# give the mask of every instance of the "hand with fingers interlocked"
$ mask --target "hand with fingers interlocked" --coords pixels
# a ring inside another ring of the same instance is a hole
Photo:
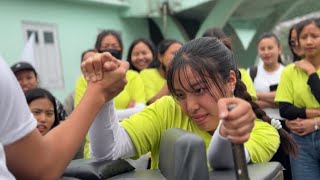
[[[305,119],[297,118],[299,119],[288,121],[287,119],[286,124],[286,125],[291,131],[293,133],[300,136],[304,136],[313,132],[314,132],[314,121],[311,119]]]
[[[125,86],[127,82],[126,77],[126,73],[129,67],[129,65],[127,62],[118,60],[109,53],[105,52],[106,53],[97,53],[89,58],[81,64],[81,69],[84,76],[88,83],[88,88],[95,88],[99,91],[96,92],[103,94],[105,101],[109,101],[116,96],[122,91]]]

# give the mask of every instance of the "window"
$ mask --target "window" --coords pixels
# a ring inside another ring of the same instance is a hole
[[[34,55],[35,68],[38,72],[38,76],[40,81],[40,86],[44,88],[51,89],[60,89],[64,88],[63,72],[60,54],[58,38],[57,33],[57,29],[56,25],[41,23],[27,22],[23,22],[22,25],[24,38],[26,43],[33,32],[35,34]]]

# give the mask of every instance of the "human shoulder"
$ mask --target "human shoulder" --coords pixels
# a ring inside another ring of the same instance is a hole
[[[29,133],[36,128],[36,121],[30,111],[28,106],[24,95],[21,88],[16,79],[14,75],[8,66],[4,61],[0,59],[0,100],[1,98],[0,105],[0,112],[2,116],[0,122],[1,122],[0,131],[0,142],[4,145],[10,144],[20,139],[25,136]]]

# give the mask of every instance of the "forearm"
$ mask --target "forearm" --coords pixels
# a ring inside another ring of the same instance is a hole
[[[80,146],[91,124],[99,110],[104,103],[104,97],[99,96],[99,93],[93,88],[88,88],[86,94],[79,105],[68,118],[68,119],[55,128],[50,131],[43,137],[36,129],[25,137],[16,142],[5,147],[6,149],[6,155],[8,159],[8,166],[12,171],[15,176],[19,179],[56,179],[60,176],[64,169],[72,159]],[[96,94],[96,96],[88,96],[87,94]]]
[[[147,105],[150,105],[151,104],[162,97],[168,95],[169,93],[167,89],[166,88],[162,88],[156,95],[149,100],[148,99]]]
[[[274,103],[269,102],[260,100],[255,101],[256,105],[257,103],[259,107],[262,108],[277,108],[277,105]]]
[[[98,161],[106,160],[110,160],[128,157],[135,156],[136,152],[131,140],[127,133],[122,126],[118,123],[118,118],[116,117],[116,113],[112,102],[108,102],[102,109],[99,113],[89,131],[90,145],[90,153],[92,158]]]
[[[135,106],[135,107],[122,110],[118,110],[116,111],[118,119],[118,121],[122,121],[123,119],[127,118],[136,113],[139,112],[144,109],[145,105],[146,104],[141,103],[137,103]]]
[[[48,133],[44,138],[45,138],[44,142],[46,142],[48,161],[49,167],[46,169],[53,169],[59,172],[63,172],[63,170],[68,164],[72,159],[77,151],[80,147],[95,117],[98,113],[100,109],[103,105],[106,99],[94,89],[89,86],[88,87],[83,97],[77,107],[65,122],[60,124],[59,128],[55,128]],[[90,94],[95,94],[95,96],[89,95]],[[52,164],[52,167],[49,165]]]
[[[290,103],[284,102],[279,102],[279,108],[281,117],[282,117],[289,120],[293,120],[297,118],[306,118],[306,109],[304,108],[300,108],[296,107]]]
[[[320,79],[317,73],[315,73],[317,72],[313,73],[310,75],[309,76],[308,82],[307,82],[310,88],[312,93],[319,103],[320,103]]]
[[[258,100],[264,101],[272,103],[274,103],[275,93],[275,91],[271,92],[257,92],[257,96]]]
[[[320,115],[320,109],[307,109],[305,110],[306,114],[306,118],[310,118],[319,117]]]
[[[208,155],[208,159],[211,166],[211,167],[216,169],[219,168],[233,168],[234,166],[231,143],[228,139],[222,137],[219,133],[220,126],[220,124],[214,133],[209,146]],[[250,157],[248,152],[245,147],[245,154],[247,164],[250,160]]]

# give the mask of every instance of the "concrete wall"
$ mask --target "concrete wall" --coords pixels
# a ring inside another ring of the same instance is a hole
[[[22,21],[26,21],[53,24],[57,26],[62,65],[64,77],[64,89],[55,89],[51,90],[56,97],[62,101],[74,88],[76,79],[80,76],[80,56],[83,51],[94,46],[96,36],[99,29],[113,29],[121,31],[125,47],[125,51],[124,55],[126,58],[126,51],[133,40],[139,37],[149,37],[147,21],[143,19],[124,17],[121,15],[128,9],[126,7],[89,3],[78,3],[75,1],[55,1],[33,0],[0,0],[0,53],[9,65],[19,61],[25,41],[23,38]]]

